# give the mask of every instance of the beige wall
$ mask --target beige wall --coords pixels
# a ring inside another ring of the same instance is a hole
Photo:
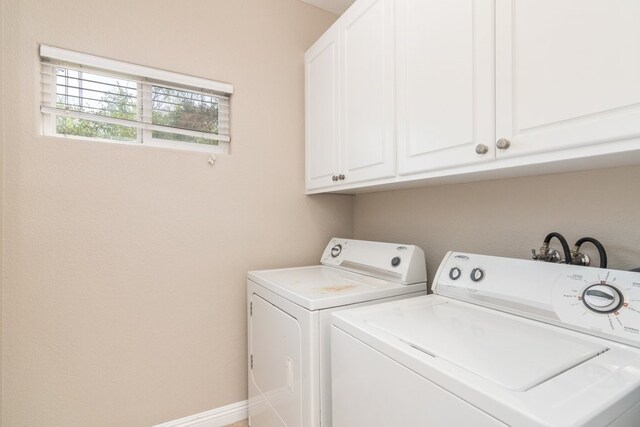
[[[330,235],[353,235],[353,196],[304,197],[303,160],[303,53],[336,17],[297,0],[110,0],[4,0],[5,115],[5,264],[3,338],[3,426],[100,426],[151,425],[246,399],[245,279],[247,270],[315,263]],[[219,156],[215,167],[207,165],[207,155],[121,145],[46,138],[39,135],[38,42],[139,64],[234,83],[232,106],[232,156]]]
[[[520,178],[357,195],[355,205],[355,237],[362,239],[405,242],[420,245],[426,252],[430,284],[441,260],[448,250],[483,253],[520,258],[529,258],[531,248],[538,249],[547,233],[555,230],[564,235],[572,246],[577,239],[586,235],[599,239],[607,249],[610,267],[626,269],[640,265],[640,198],[637,193],[640,180],[640,166],[627,167]],[[597,264],[597,255],[585,244],[584,249],[593,255]]]
[[[444,253],[450,249],[527,258],[549,230],[561,231],[571,242],[586,234],[601,239],[608,249],[613,269],[640,266],[640,199],[637,194],[640,166],[350,196],[303,196],[303,52],[336,18],[297,0],[138,0],[134,2],[122,0],[2,0],[3,50],[0,61],[4,115],[4,207],[0,214],[4,232],[2,324],[2,425],[7,426],[151,425],[246,399],[245,275],[247,270],[314,263],[331,235],[418,244],[426,250],[431,280]],[[138,147],[46,138],[39,135],[37,46],[39,42],[107,57],[233,83],[236,90],[232,103],[232,156],[219,156],[215,167],[208,166],[206,155]]]
[[[4,38],[3,29],[3,1],[0,1],[0,427],[2,424],[2,349],[2,335],[3,313],[2,309],[3,293],[3,278],[4,274],[2,248],[3,250],[3,193],[4,179],[3,175],[4,171],[3,153],[4,149],[3,126],[3,65],[3,42]]]

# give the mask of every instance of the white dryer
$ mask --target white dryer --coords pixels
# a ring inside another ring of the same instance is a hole
[[[418,246],[373,242],[334,238],[328,244],[321,258],[321,265],[293,268],[249,272],[247,285],[249,422],[252,427],[275,426],[302,427],[331,426],[330,313],[341,309],[422,295],[426,294],[426,270],[424,253]]]
[[[442,262],[435,278],[433,295],[339,312],[332,316],[333,427],[374,426],[593,426],[640,427],[640,273],[628,272],[449,252]]]

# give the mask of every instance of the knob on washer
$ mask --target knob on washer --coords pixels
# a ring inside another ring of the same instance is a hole
[[[474,268],[471,273],[470,276],[470,277],[473,282],[477,282],[481,281],[484,277],[485,273],[483,272],[485,271],[480,268]]]
[[[460,268],[456,267],[454,267],[449,271],[449,275],[450,279],[454,280],[458,280],[461,276],[462,272]]]
[[[606,314],[614,312],[620,308],[624,302],[624,299],[620,291],[609,284],[601,283],[589,286],[585,289],[582,295],[583,302],[588,309],[597,313]]]

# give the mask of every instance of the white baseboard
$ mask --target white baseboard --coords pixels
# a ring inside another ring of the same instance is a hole
[[[246,401],[239,402],[186,417],[154,426],[155,427],[221,427],[241,421],[248,418],[248,402]]]

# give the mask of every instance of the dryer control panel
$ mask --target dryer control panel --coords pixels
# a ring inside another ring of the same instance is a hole
[[[640,347],[640,273],[562,264],[553,264],[534,261],[451,252],[444,259],[438,270],[433,287],[435,293],[453,298],[539,320]]]
[[[377,242],[337,238],[332,238],[326,247],[321,258],[321,264],[336,267],[379,278],[405,284],[426,283],[426,266],[424,252],[418,246],[402,244]]]

